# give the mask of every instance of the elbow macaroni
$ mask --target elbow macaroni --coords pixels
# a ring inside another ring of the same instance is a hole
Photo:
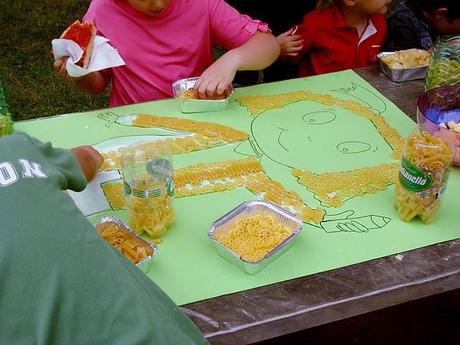
[[[447,184],[449,170],[453,157],[453,152],[442,140],[435,137],[424,131],[422,134],[415,133],[410,135],[407,140],[405,157],[403,158],[401,163],[398,182],[396,185],[396,205],[401,219],[408,222],[417,216],[425,223],[431,223],[440,205],[440,200]]]
[[[108,243],[118,250],[132,262],[135,264],[139,263],[144,258],[153,254],[153,249],[143,243],[133,235],[119,226],[116,222],[109,222],[96,225],[96,229],[103,239]]]

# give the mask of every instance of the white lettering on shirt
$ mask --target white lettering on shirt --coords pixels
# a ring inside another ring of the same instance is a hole
[[[14,183],[19,179],[18,175],[13,165],[9,162],[0,162],[0,185],[1,187],[5,187]]]
[[[23,171],[22,172],[22,176],[25,178],[31,178],[35,177],[42,178],[47,178],[47,175],[43,172],[39,163],[29,161],[25,159],[19,159],[19,161],[22,166]]]

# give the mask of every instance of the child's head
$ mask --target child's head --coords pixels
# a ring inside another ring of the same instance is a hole
[[[412,0],[413,5],[419,8],[430,25],[434,27],[440,34],[460,34],[460,0]]]
[[[392,0],[334,0],[335,3],[340,5],[358,9],[363,13],[368,14],[385,14]]]
[[[153,17],[156,16],[162,12],[167,6],[169,4],[171,0],[125,0],[133,7],[139,11],[145,14]]]

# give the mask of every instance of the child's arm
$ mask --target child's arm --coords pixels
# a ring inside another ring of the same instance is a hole
[[[102,93],[106,88],[111,80],[102,72],[100,71],[90,73],[82,77],[75,78],[68,75],[66,68],[66,64],[68,57],[64,57],[66,58],[59,59],[54,62],[54,68],[58,75],[63,79],[73,84],[80,90],[91,95],[98,95]]]
[[[278,42],[272,34],[268,33],[257,32],[245,43],[238,47],[228,51],[204,71],[200,78],[195,85],[195,90],[200,98],[204,98],[223,95],[233,80],[237,71],[252,70],[257,70],[262,69],[270,65],[276,60],[279,55],[280,50]]]
[[[95,176],[100,167],[103,163],[104,159],[100,153],[90,146],[82,146],[71,149],[74,154],[78,160],[81,168],[88,182],[90,182]]]

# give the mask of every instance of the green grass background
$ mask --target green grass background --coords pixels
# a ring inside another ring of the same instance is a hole
[[[20,120],[43,117],[58,114],[82,111],[105,107],[107,103],[107,95],[96,97],[85,95],[63,81],[56,75],[53,69],[53,59],[51,53],[51,40],[59,36],[66,27],[73,21],[82,17],[91,1],[87,0],[40,0],[0,0],[0,80],[4,87],[8,104],[11,108],[14,120]]]

